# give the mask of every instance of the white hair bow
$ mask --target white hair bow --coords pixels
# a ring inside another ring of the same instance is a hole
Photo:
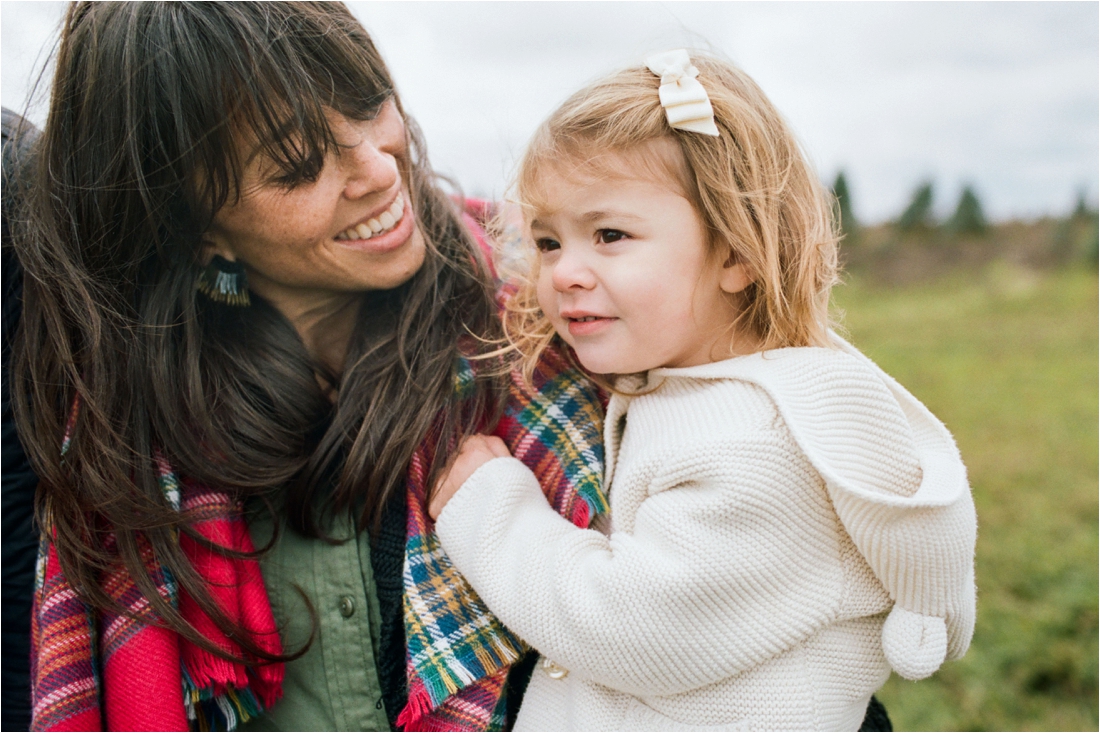
[[[713,109],[706,91],[696,78],[700,72],[691,63],[686,49],[678,49],[653,55],[646,59],[647,68],[661,78],[659,97],[671,127],[718,137],[719,132],[713,118]]]

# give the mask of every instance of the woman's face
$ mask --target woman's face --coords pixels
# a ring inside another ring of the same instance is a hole
[[[426,249],[401,171],[408,170],[405,124],[394,102],[390,99],[373,120],[355,121],[333,112],[329,118],[338,146],[328,152],[318,177],[289,186],[279,181],[280,169],[262,155],[246,156],[239,198],[222,207],[206,235],[214,253],[245,264],[250,288],[276,305],[296,310],[335,296],[396,287],[411,278],[423,264]]]

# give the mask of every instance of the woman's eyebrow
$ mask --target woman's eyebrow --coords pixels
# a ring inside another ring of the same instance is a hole
[[[250,143],[248,155],[244,159],[242,167],[247,167],[258,156],[265,152],[273,143],[271,142],[265,143],[255,129],[252,129],[248,136]],[[295,132],[295,128],[299,127],[299,123],[292,118],[287,118],[278,125],[270,139],[272,141],[281,141],[285,140]]]

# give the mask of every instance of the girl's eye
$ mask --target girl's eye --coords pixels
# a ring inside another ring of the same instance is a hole
[[[547,252],[560,249],[560,242],[551,238],[538,238],[535,243],[537,248],[540,252]]]
[[[611,229],[602,229],[597,232],[600,243],[609,244],[627,238],[627,234],[619,230]]]

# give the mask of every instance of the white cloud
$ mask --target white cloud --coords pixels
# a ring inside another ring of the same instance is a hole
[[[1096,3],[542,3],[412,3],[354,2],[349,6],[371,31],[393,71],[407,106],[423,127],[436,167],[458,179],[471,192],[500,196],[514,159],[535,127],[562,99],[587,81],[615,67],[640,61],[647,52],[683,45],[710,46],[737,62],[758,81],[791,123],[826,180],[842,167],[848,171],[858,215],[872,221],[897,215],[920,179],[935,178],[942,212],[951,208],[963,182],[974,183],[993,217],[1030,216],[1067,211],[1082,185],[1096,198],[1100,131],[1100,14]],[[22,108],[31,63],[60,16],[59,3],[3,3],[0,8],[3,31],[3,104]]]

